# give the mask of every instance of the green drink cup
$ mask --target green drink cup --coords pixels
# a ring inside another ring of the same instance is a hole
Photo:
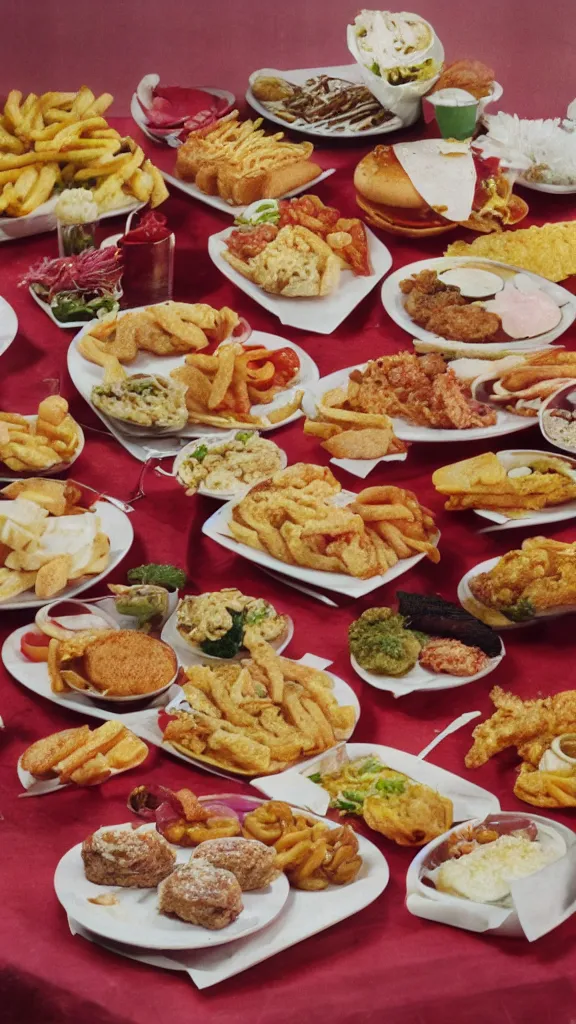
[[[443,139],[465,140],[472,137],[474,133],[478,114],[479,101],[471,94],[462,89],[452,88],[446,88],[426,97],[434,107],[436,120]]]

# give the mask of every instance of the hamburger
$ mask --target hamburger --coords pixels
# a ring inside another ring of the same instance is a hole
[[[501,231],[503,227],[517,223],[528,214],[528,204],[512,193],[512,185],[498,157],[484,157],[480,150],[464,143],[438,139],[431,139],[418,142],[377,147],[359,162],[355,170],[354,181],[357,192],[356,200],[371,225],[398,235],[410,237],[427,237],[453,230],[460,225],[482,233]]]

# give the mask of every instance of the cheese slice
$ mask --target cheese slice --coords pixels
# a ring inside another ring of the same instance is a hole
[[[471,214],[477,177],[470,146],[465,142],[458,142],[439,139],[427,139],[416,142],[399,143],[393,146],[396,157],[415,188],[429,206],[448,220],[459,222],[467,220]]]

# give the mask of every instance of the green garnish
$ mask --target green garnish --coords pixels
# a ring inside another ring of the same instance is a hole
[[[358,775],[363,775],[365,774],[377,772],[381,770],[383,766],[376,757],[369,757],[364,763],[358,770]]]
[[[380,77],[381,77],[381,71],[379,66],[377,62],[375,60],[370,66],[370,70],[376,75]]]
[[[317,784],[320,784],[322,780],[322,776],[320,772],[316,772],[306,777],[309,779],[309,780]]]
[[[252,435],[252,431],[238,431],[235,435],[235,440],[246,444],[251,439]]]
[[[246,614],[246,625],[257,625],[264,621],[268,617],[268,613],[267,608],[262,608],[260,609],[254,609]]]
[[[138,583],[158,585],[172,591],[180,589],[185,586],[187,577],[184,570],[169,564],[165,564],[150,563],[128,570],[127,577],[129,583]]]
[[[345,810],[354,812],[358,806],[356,803],[351,803],[347,801],[342,799],[338,799],[333,806],[337,809],[341,810]]]
[[[342,797],[346,800],[352,801],[356,803],[362,803],[364,799],[365,794],[359,791],[355,790],[342,790]]]
[[[59,292],[50,303],[50,307],[54,316],[59,322],[64,323],[75,321],[89,321],[110,312],[118,312],[119,304],[116,298],[110,294],[96,297],[89,300],[80,292],[68,292]]]
[[[238,612],[228,609],[232,620],[232,625],[228,631],[221,637],[215,640],[211,640],[207,639],[200,642],[199,646],[203,652],[214,657],[229,659],[233,658],[238,652],[243,644],[244,634],[245,617],[244,612]]]
[[[207,455],[209,450],[206,444],[201,445],[191,453],[191,458],[192,458],[200,462],[204,460]]]
[[[405,789],[405,780],[398,778],[379,778],[375,784],[375,788],[379,793],[387,795],[398,795],[403,793]]]
[[[526,598],[520,598],[516,603],[510,606],[501,608],[500,611],[513,622],[521,622],[529,620],[535,616],[536,610],[534,606],[530,600]]]

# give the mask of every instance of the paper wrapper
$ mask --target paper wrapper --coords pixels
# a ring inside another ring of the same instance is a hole
[[[420,884],[421,862],[430,846],[421,851],[409,867],[406,883],[407,887],[406,904],[408,910],[415,916],[478,933],[492,933],[509,937],[523,937],[532,942],[556,928],[576,911],[576,837],[570,829],[546,818],[530,814],[530,819],[558,832],[566,842],[567,852],[563,857],[528,877],[511,883],[512,908],[476,903],[444,894]],[[478,817],[472,824],[480,823]]]
[[[421,112],[421,99],[433,86],[440,76],[439,74],[425,81],[408,83],[401,85],[391,85],[381,77],[375,74],[363,63],[364,59],[358,49],[355,28],[352,24],[347,26],[347,44],[350,52],[359,66],[364,83],[370,91],[383,106],[402,120],[404,126],[412,125],[417,120]],[[435,34],[433,43],[419,60],[433,58],[441,65],[444,59],[444,47]]]
[[[343,459],[333,458],[330,459],[331,463],[345,470],[358,478],[365,479],[376,466],[381,462],[392,462],[405,461],[407,457],[407,452],[388,455],[375,459],[351,459],[347,458]]]
[[[472,816],[482,818],[491,813],[499,812],[500,806],[497,797],[488,791],[415,755],[389,747],[366,743],[342,742],[328,751],[307,762],[274,777],[253,780],[253,784],[272,798],[281,799],[318,814],[325,814],[329,805],[329,794],[306,777],[319,771],[323,774],[339,770],[345,763],[359,757],[376,756],[390,769],[401,772],[417,782],[427,785],[452,800],[454,821],[466,821]]]

